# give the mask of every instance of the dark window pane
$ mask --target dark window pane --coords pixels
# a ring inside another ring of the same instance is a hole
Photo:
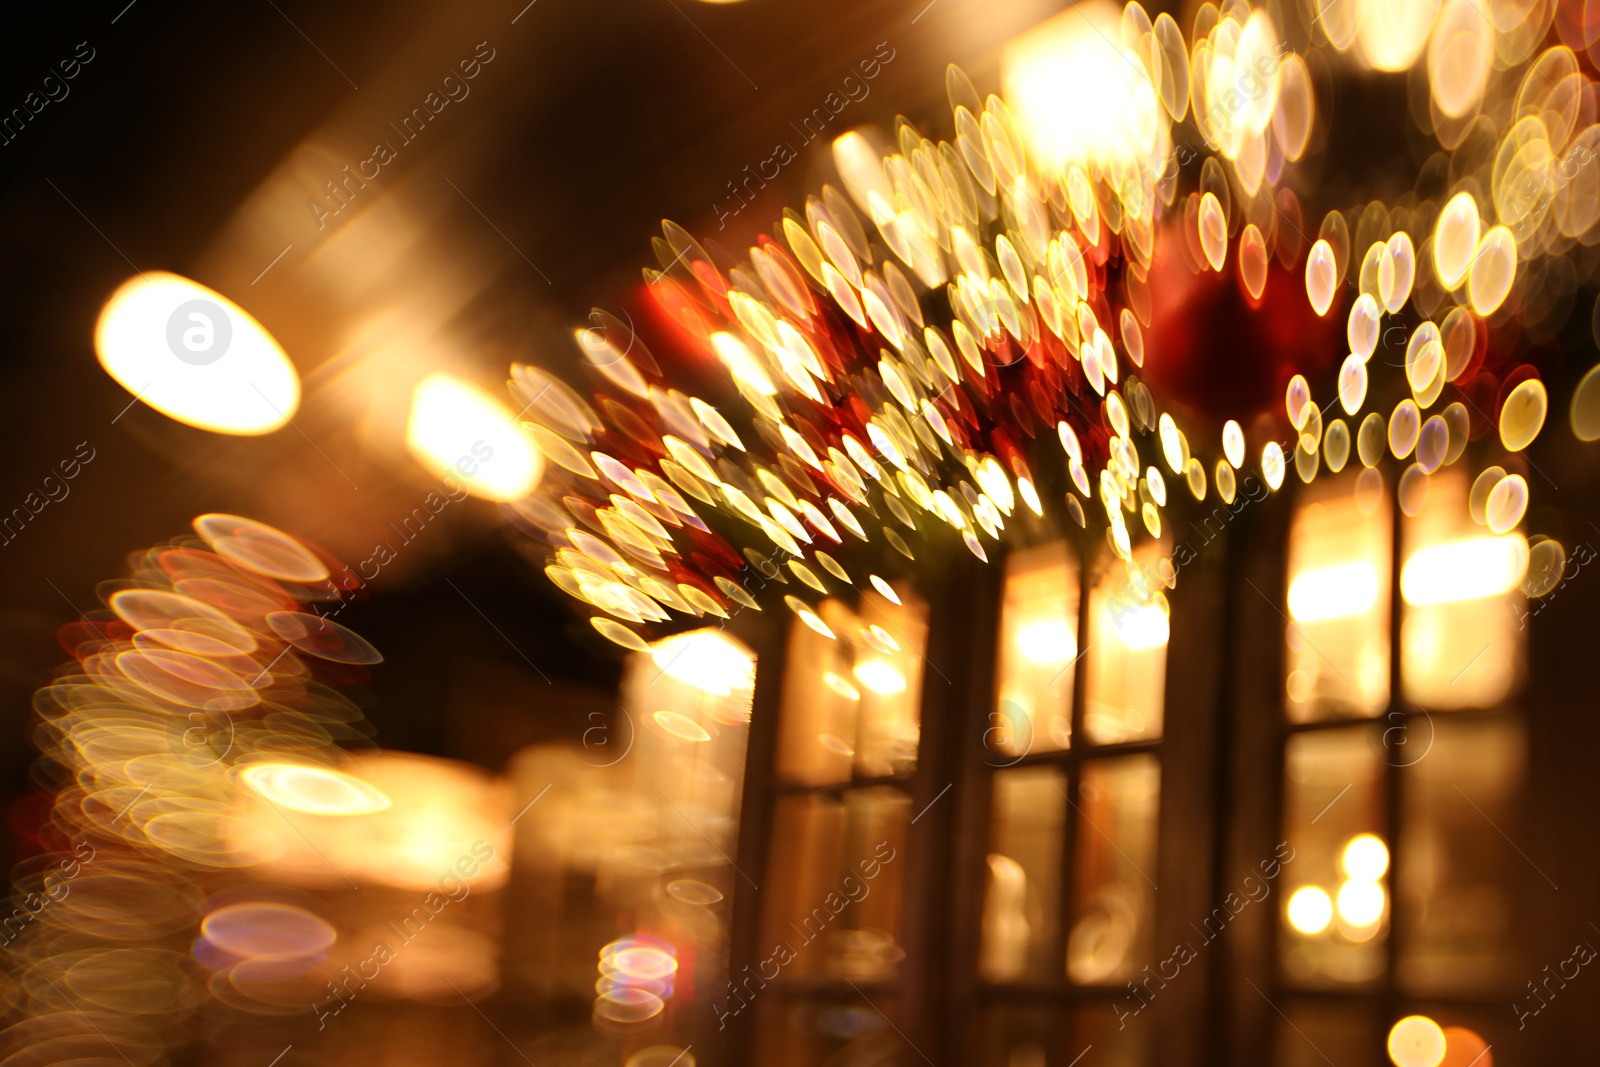
[[[904,953],[899,944],[905,830],[909,819],[909,799],[899,790],[883,786],[849,790],[842,797],[810,795],[780,797],[775,809],[771,859],[764,886],[764,921],[760,952],[777,963],[765,969],[781,973],[779,981],[825,976],[858,981],[880,981],[892,978]]]
[[[1133,977],[1151,958],[1160,763],[1153,755],[1143,755],[1090,761],[1083,766],[1076,812],[1075,884],[1073,919],[1067,946],[1067,972],[1072,981],[1081,984],[1119,984]]]
[[[1059,955],[1060,889],[1066,778],[1064,772],[1051,766],[1000,771],[994,777],[990,840],[979,969],[984,978],[994,981],[1060,977]]]
[[[1406,770],[1402,832],[1405,850],[1398,872],[1407,918],[1398,966],[1400,978],[1407,991],[1431,994],[1483,994],[1514,984],[1515,963],[1512,885],[1522,878],[1550,888],[1501,833],[1519,842],[1516,801],[1522,779],[1523,741],[1520,723],[1507,717],[1475,722],[1440,718],[1412,722],[1411,731],[1435,730],[1432,746],[1425,757]]]
[[[1292,983],[1314,986],[1363,984],[1377,979],[1383,970],[1389,921],[1388,848],[1382,837],[1384,806],[1384,766],[1380,755],[1382,740],[1377,726],[1354,726],[1292,735],[1286,747],[1284,833],[1293,854],[1282,866],[1281,881],[1286,889],[1280,942],[1283,970]]]

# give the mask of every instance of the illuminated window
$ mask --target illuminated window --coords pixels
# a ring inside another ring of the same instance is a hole
[[[924,609],[914,603],[896,604],[874,591],[862,595],[859,614],[833,599],[821,606],[822,617],[837,638],[828,637],[808,627],[794,627],[790,637],[777,765],[778,777],[795,784],[817,786],[903,774],[915,770],[920,730],[920,695],[926,626]]]
[[[1494,535],[1469,518],[1467,478],[1451,470],[1432,477],[1422,506],[1400,517],[1387,495],[1357,497],[1354,474],[1320,481],[1302,497],[1293,520],[1288,568],[1284,707],[1288,733],[1284,748],[1283,833],[1295,856],[1286,866],[1278,927],[1279,978],[1289,1027],[1280,1029],[1275,1063],[1297,1062],[1305,1041],[1321,1042],[1328,1055],[1376,1048],[1396,1009],[1407,1004],[1422,1006],[1441,1021],[1482,1029],[1482,1020],[1505,1010],[1495,996],[1505,975],[1516,970],[1511,918],[1517,856],[1506,843],[1517,818],[1524,760],[1522,720],[1515,703],[1524,670],[1519,587],[1529,558],[1523,534]]]
[[[997,687],[992,746],[1006,755],[1062,750],[1070,745],[1074,674],[1078,657],[1079,599],[1077,567],[1063,542],[1013,553],[1007,560],[997,657]]]
[[[927,608],[908,588],[897,588],[894,597],[865,591],[853,609],[837,599],[824,602],[819,610],[834,639],[802,624],[789,629],[773,766],[773,803],[753,968],[735,973],[727,1005],[737,1013],[750,1009],[759,1029],[763,1062],[817,1064],[868,1033],[887,1029],[885,1021],[855,990],[868,990],[889,1008],[901,978],[906,900],[907,835],[918,768],[927,634]]]
[[[1081,597],[1077,577],[1085,570],[1061,543],[1013,554],[1007,561],[996,658],[995,708],[989,735],[990,801],[978,962],[979,995],[997,1006],[986,1009],[975,1044],[990,1063],[1052,1063],[1069,1045],[1099,1044],[1110,1057],[1141,1064],[1150,1034],[1117,1027],[1113,1003],[1145,966],[1154,962],[1155,872],[1168,615],[1165,598],[1155,589],[1131,587],[1122,563],[1108,557],[1087,568],[1092,584]],[[1020,988],[1045,1001],[1029,1011],[1006,1006]],[[1154,554],[1138,557],[1142,569],[1154,565]]]
[[[1288,595],[1288,640],[1287,708],[1290,721],[1300,723],[1340,717],[1368,717],[1382,712],[1389,698],[1389,625],[1392,536],[1391,505],[1385,497],[1373,502],[1357,499],[1346,479],[1319,483],[1317,491],[1297,509],[1291,530]]]
[[[1154,1027],[1120,1028],[1115,1006],[1144,967],[1155,962],[1156,873],[1169,617],[1153,553],[1139,555],[1135,578],[1110,554],[1089,561],[1065,541],[1010,552],[997,588],[982,569],[965,572],[981,592],[963,585],[946,594],[962,611],[938,618],[906,587],[893,598],[864,592],[854,606],[832,599],[818,609],[837,641],[802,625],[790,625],[773,740],[758,929],[744,952],[769,979],[749,984],[750,1041],[762,1062],[797,1065],[915,1054],[903,1044],[910,1034],[944,1031],[972,1053],[963,1063],[1066,1063],[1091,1042],[1109,1063],[1147,1064]],[[983,691],[981,716],[960,694]],[[761,965],[780,946],[787,963]]]

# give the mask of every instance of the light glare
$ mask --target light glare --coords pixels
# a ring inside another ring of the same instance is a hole
[[[1297,576],[1290,585],[1288,599],[1291,616],[1302,622],[1322,621],[1356,615],[1367,611],[1376,601],[1378,586],[1377,574],[1369,563],[1356,562],[1308,571]]]
[[[421,381],[414,391],[407,433],[407,446],[421,464],[440,475],[459,479],[470,494],[493,501],[519,500],[537,487],[543,471],[543,459],[528,436],[514,425],[511,410],[481,390],[445,374],[433,374]]]
[[[1506,536],[1473,538],[1428,547],[1417,552],[1404,565],[1401,576],[1401,592],[1407,603],[1417,606],[1478,599],[1503,594],[1516,588],[1526,571],[1529,551],[1526,539],[1521,533]]]
[[[179,275],[153,271],[128,280],[112,294],[101,312],[94,334],[98,360],[111,377],[144,403],[176,421],[205,430],[240,435],[272,433],[290,421],[300,402],[300,383],[294,367],[273,336],[245,310],[217,292]]]

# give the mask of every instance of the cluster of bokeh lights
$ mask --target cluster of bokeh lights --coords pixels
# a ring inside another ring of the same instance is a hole
[[[1131,649],[1164,644],[1177,569],[1165,531],[1178,496],[1233,504],[1252,463],[1270,490],[1351,469],[1356,500],[1373,505],[1392,481],[1403,514],[1420,514],[1434,473],[1462,462],[1476,469],[1467,509],[1484,534],[1417,552],[1400,576],[1408,604],[1439,604],[1504,592],[1549,593],[1566,563],[1561,543],[1522,531],[1532,501],[1526,454],[1549,422],[1553,361],[1544,358],[1600,259],[1600,93],[1593,78],[1600,32],[1595,5],[1451,0],[1337,0],[1275,13],[1237,0],[1199,5],[1187,36],[1171,16],[1098,0],[1077,5],[1006,48],[1002,96],[983,96],[957,67],[947,73],[953,134],[936,141],[900,119],[887,139],[855,130],[832,144],[837,181],[772,222],[737,263],[666,221],[644,280],[682,374],[668,375],[631,324],[599,310],[572,337],[594,387],[586,395],[538,366],[514,365],[509,386],[518,414],[477,388],[440,373],[413,391],[405,445],[432,474],[459,478],[549,545],[549,580],[593,610],[593,629],[679,680],[723,698],[754,683],[746,656],[709,630],[653,642],[656,630],[783,602],[813,632],[837,640],[817,602],[855,586],[897,599],[887,578],[963,550],[985,561],[1011,528],[1044,520],[1098,529],[1126,572],[1114,625]],[[59,844],[89,837],[111,851],[94,871],[112,904],[69,968],[50,954],[68,935],[51,925],[26,948],[41,1019],[67,1010],[59,982],[93,1000],[85,974],[115,989],[146,988],[150,1008],[97,1017],[131,1048],[155,1048],[173,1024],[153,1009],[193,976],[168,935],[199,925],[193,954],[218,996],[243,999],[321,961],[335,934],[313,910],[286,899],[201,899],[191,885],[157,908],[142,887],[170,865],[209,871],[269,862],[283,846],[240,812],[244,799],[329,819],[375,815],[392,803],[382,789],[335,765],[334,744],[362,733],[360,713],[332,687],[382,659],[367,641],[312,609],[351,588],[326,554],[248,518],[206,514],[187,538],[137,557],[132,577],[102,589],[106,609],[62,630],[75,664],[37,698],[49,776],[61,786],[50,830]],[[176,420],[221,433],[262,434],[285,426],[301,401],[294,366],[263,326],[224,296],[171,274],[133,278],[109,300],[95,332],[100,362],[130,393]],[[1147,383],[1162,364],[1160,267],[1175,262],[1205,280],[1230,280],[1253,311],[1288,294],[1343,338],[1330,375],[1292,357],[1281,413],[1188,410]],[[1411,189],[1317,217],[1296,168],[1321,142],[1318,67],[1335,62],[1404,75],[1413,87],[1410,118],[1429,142]],[[1299,887],[1285,905],[1297,936],[1371,939],[1388,914],[1386,843],[1367,833],[1346,842],[1338,885]],[[671,944],[637,933],[601,950],[594,1017],[621,1026],[656,1018],[672,996],[679,961]],[[1380,592],[1376,574],[1360,563],[1300,574],[1287,592],[1290,614],[1311,622],[1366,612]],[[1411,1015],[1393,1024],[1386,1047],[1397,1067],[1490,1061],[1478,1035]],[[208,364],[163,349],[170,314],[208,300],[229,323],[231,349]],[[859,636],[878,653],[825,680],[846,698],[905,691],[892,635],[874,627]],[[1576,382],[1567,419],[1579,441],[1600,440],[1600,367]],[[1079,650],[1071,629],[1046,626],[1017,634],[1024,655],[1039,665],[1070,662]],[[705,723],[663,709],[653,725],[691,745],[712,739]],[[710,376],[718,381],[712,401],[677,387]],[[1202,145],[1180,143],[1187,122]]]

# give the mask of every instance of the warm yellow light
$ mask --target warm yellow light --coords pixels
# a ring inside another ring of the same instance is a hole
[[[1307,935],[1319,934],[1327,929],[1333,918],[1333,904],[1326,890],[1316,886],[1304,886],[1294,892],[1288,901],[1287,914],[1290,925],[1298,932]]]
[[[977,465],[974,475],[982,492],[1006,515],[1010,515],[1014,507],[1015,499],[1011,484],[999,462],[992,456],[987,456]]]
[[[1428,547],[1417,552],[1404,565],[1401,577],[1401,590],[1405,601],[1416,606],[1475,599],[1503,594],[1516,588],[1526,572],[1529,551],[1526,539],[1521,533],[1503,536],[1472,538]]]
[[[1001,56],[1005,99],[1013,109],[1029,151],[1047,173],[1078,162],[1106,165],[1129,162],[1152,150],[1164,113],[1139,58],[1121,48],[1120,8],[1103,0],[1078,4],[1012,41]]]
[[[1425,1016],[1416,1015],[1403,1018],[1394,1025],[1387,1038],[1387,1050],[1391,1060],[1398,1067],[1439,1067],[1445,1057],[1447,1044],[1444,1032],[1435,1021]]]
[[[887,661],[879,659],[857,662],[853,672],[858,680],[872,691],[881,695],[889,695],[904,691],[907,687],[907,682],[904,676]]]
[[[1382,839],[1373,834],[1363,833],[1352,838],[1347,844],[1341,857],[1341,867],[1349,878],[1356,881],[1377,882],[1387,871],[1390,860],[1388,849]]]
[[[755,659],[736,643],[714,630],[707,629],[674,635],[657,642],[652,646],[651,657],[661,671],[680,681],[717,696],[728,696],[735,690],[747,691],[753,689],[755,673]]]
[[[445,374],[433,374],[421,381],[414,390],[407,432],[407,446],[421,464],[440,475],[459,480],[470,494],[489,500],[508,501],[523,498],[537,486],[543,471],[543,460],[529,436],[515,425],[513,412],[485,392]]]
[[[1043,516],[1043,505],[1036,488],[1028,477],[1019,476],[1017,480],[1017,491],[1031,511],[1037,516]]]
[[[893,187],[884,170],[882,154],[860,133],[852,130],[835,139],[833,143],[833,159],[845,186],[858,205],[875,224],[886,222],[891,214],[894,197]]]
[[[1359,50],[1370,65],[1379,70],[1394,72],[1406,70],[1417,60],[1426,44],[1440,6],[1440,0],[1360,0],[1356,41]]]
[[[102,310],[94,333],[98,360],[110,376],[141,401],[174,420],[206,430],[241,435],[263,434],[279,429],[291,419],[300,401],[300,383],[293,365],[271,334],[245,310],[215,291],[181,276],[155,271],[132,278],[115,291]]]
[[[1375,881],[1350,879],[1343,884],[1338,891],[1337,900],[1338,914],[1345,923],[1357,930],[1375,926],[1381,918],[1384,910],[1386,897],[1382,886]]]
[[[736,337],[726,332],[719,332],[712,335],[711,342],[716,355],[724,364],[736,382],[764,396],[772,396],[777,393],[777,389],[767,372],[748,347]]]
[[[869,580],[874,589],[897,606],[901,605],[901,599],[889,583],[875,574],[870,574]]]
[[[1063,663],[1072,659],[1077,653],[1075,636],[1067,623],[1062,620],[1045,620],[1020,627],[1016,634],[1016,643],[1023,656],[1032,663],[1045,666]]]
[[[359,778],[329,768],[285,763],[261,763],[248,766],[238,773],[244,784],[273,803],[298,811],[319,815],[363,815],[385,810],[391,806],[390,798],[380,790]]]
[[[1288,595],[1290,614],[1301,622],[1319,621],[1356,615],[1368,610],[1376,601],[1378,588],[1377,574],[1369,563],[1356,562],[1307,571],[1297,576],[1291,583]]]
[[[1158,604],[1153,603],[1139,607],[1126,607],[1115,611],[1109,604],[1105,610],[1105,617],[1125,647],[1135,651],[1155,648],[1167,645],[1170,634],[1168,615]]]

